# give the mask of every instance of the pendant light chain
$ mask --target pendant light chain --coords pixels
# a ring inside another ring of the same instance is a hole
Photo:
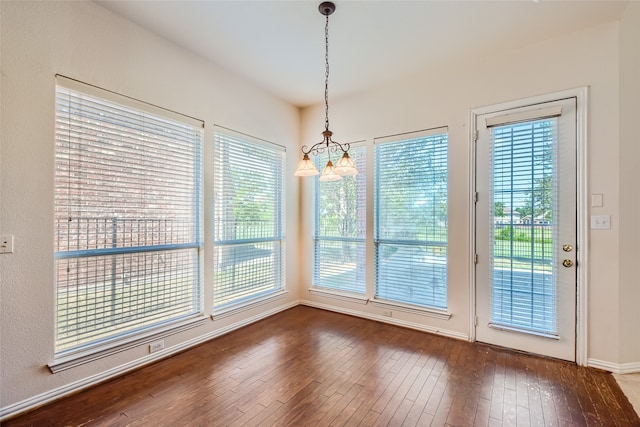
[[[328,131],[329,129],[329,116],[328,93],[329,66],[328,50],[329,50],[328,34],[329,30],[329,16],[327,13],[326,17],[325,32],[325,130]]]
[[[325,112],[325,130],[322,132],[323,140],[308,147],[306,144],[301,147],[303,158],[299,163],[294,174],[296,176],[313,176],[321,174],[314,163],[310,158],[309,154],[317,155],[326,152],[329,158],[328,162],[319,179],[321,181],[332,181],[341,180],[343,175],[348,176],[357,175],[358,171],[353,161],[349,156],[348,151],[350,147],[349,143],[342,144],[332,139],[333,134],[329,129],[329,102],[328,98],[329,82],[329,17],[335,10],[335,4],[329,1],[325,1],[319,5],[319,12],[325,16],[325,85],[324,90]],[[342,156],[335,166],[335,168],[331,160],[331,153],[340,153],[341,152]]]

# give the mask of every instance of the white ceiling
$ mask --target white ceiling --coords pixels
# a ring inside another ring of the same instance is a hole
[[[330,16],[329,45],[330,78],[329,93],[331,98],[366,89],[389,80],[397,79],[441,63],[484,54],[493,50],[502,50],[576,31],[600,23],[616,20],[627,5],[627,0],[577,1],[541,0],[537,1],[426,1],[401,1],[335,0],[336,12]],[[318,12],[319,1],[242,1],[130,1],[96,0],[100,5],[203,57],[253,82],[259,86],[297,106],[306,106],[323,101],[324,93],[324,16]]]

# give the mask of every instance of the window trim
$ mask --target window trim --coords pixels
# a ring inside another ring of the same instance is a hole
[[[260,294],[254,297],[243,300],[235,304],[230,304],[219,309],[214,309],[210,317],[213,320],[219,320],[254,308],[286,297],[290,292],[286,289],[281,289],[274,292]]]
[[[96,344],[85,347],[58,353],[52,362],[47,365],[50,370],[53,374],[91,362],[158,340],[184,331],[204,325],[207,319],[203,312],[183,319],[171,321],[172,322],[147,329],[142,332],[132,332],[129,336],[123,335],[114,338],[107,343]]]
[[[352,302],[361,304],[366,305],[370,300],[366,296],[366,294],[359,293],[339,290],[331,288],[326,288],[313,285],[308,290],[310,294],[320,296],[332,298],[340,300]]]
[[[363,300],[368,302],[368,272],[366,255],[368,243],[367,226],[367,206],[368,202],[367,193],[369,186],[366,179],[368,176],[367,167],[363,170],[359,170],[359,174],[365,175],[365,187],[363,190],[365,202],[364,210],[365,222],[364,237],[344,237],[340,236],[328,237],[320,237],[318,231],[320,215],[319,212],[319,191],[320,183],[317,177],[314,177],[313,202],[313,222],[311,239],[312,243],[312,264],[311,285],[309,292],[316,295],[331,295],[335,298],[359,302]],[[327,287],[322,286],[316,283],[316,251],[318,244],[323,241],[332,242],[344,242],[362,244],[365,255],[365,262],[362,267],[365,273],[363,292]],[[359,140],[348,144],[351,148],[358,149],[362,149],[366,161],[365,163],[368,167],[369,150],[367,140]],[[316,164],[320,158],[316,157]]]
[[[374,298],[370,300],[371,305],[391,309],[403,312],[431,317],[445,320],[449,320],[453,315],[447,310],[443,310],[435,308],[426,307],[388,300]]]
[[[180,249],[197,249],[193,288],[197,290],[193,297],[195,309],[190,313],[147,325],[143,325],[127,331],[121,331],[104,339],[94,341],[62,350],[56,351],[56,343],[54,338],[53,362],[47,365],[53,374],[118,353],[204,324],[206,319],[202,302],[203,294],[203,263],[202,259],[203,241],[203,210],[202,203],[204,191],[203,156],[203,137],[204,121],[124,95],[70,78],[56,73],[55,78],[55,88],[60,88],[98,98],[132,109],[190,126],[198,130],[200,143],[197,148],[198,170],[197,183],[193,193],[199,201],[194,210],[193,224],[195,228],[194,241],[190,243],[94,249],[59,252],[54,251],[53,260],[74,259],[98,256],[169,251]],[[54,310],[57,310],[57,300],[54,296]],[[53,285],[57,289],[57,279]]]
[[[374,253],[372,262],[374,271],[373,282],[373,296],[370,300],[372,304],[416,314],[428,314],[440,319],[449,319],[452,315],[448,312],[449,304],[449,277],[448,273],[449,263],[449,234],[447,226],[447,239],[445,243],[428,240],[416,240],[388,239],[379,237],[379,224],[380,218],[378,205],[380,188],[377,161],[376,146],[398,143],[412,139],[426,138],[443,134],[447,136],[447,180],[446,184],[447,190],[447,207],[449,203],[449,151],[450,144],[448,125],[421,130],[396,134],[374,138],[373,143],[374,152],[373,157],[373,217],[373,249]],[[388,300],[378,297],[378,255],[380,246],[389,244],[397,244],[409,246],[435,246],[447,248],[447,253],[445,267],[447,274],[445,297],[446,308],[413,304],[402,301]]]
[[[218,247],[233,247],[239,244],[246,244],[268,242],[278,242],[280,247],[280,288],[265,291],[256,295],[249,296],[239,300],[217,306],[215,304],[215,277],[213,287],[214,295],[210,302],[212,311],[210,316],[212,320],[218,320],[269,302],[283,298],[289,293],[286,280],[286,232],[285,221],[286,208],[285,204],[286,196],[286,146],[255,137],[220,125],[214,124],[214,147],[218,135],[244,140],[244,142],[279,151],[282,155],[281,193],[276,196],[281,207],[277,213],[279,220],[277,226],[279,233],[279,238],[258,238],[215,241],[215,226],[211,238],[214,251]],[[215,175],[215,170],[213,176],[213,191],[216,192]],[[213,218],[216,216],[215,197],[213,203]],[[215,167],[215,152],[214,154],[214,169]]]

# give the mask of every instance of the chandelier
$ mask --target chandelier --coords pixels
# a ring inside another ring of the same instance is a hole
[[[319,178],[320,181],[334,181],[341,180],[342,176],[357,175],[358,171],[348,153],[351,144],[346,143],[342,144],[332,139],[333,134],[329,129],[328,79],[329,75],[328,48],[329,17],[335,10],[335,4],[331,2],[324,2],[319,5],[319,12],[326,17],[325,30],[325,88],[324,92],[325,110],[325,129],[322,133],[324,139],[308,148],[305,144],[301,150],[303,154],[303,159],[299,162],[294,176],[311,176],[318,175],[319,172],[314,163],[310,158],[309,154],[317,155],[327,151],[329,159]],[[342,151],[342,156],[334,166],[331,160],[331,153],[338,153]]]

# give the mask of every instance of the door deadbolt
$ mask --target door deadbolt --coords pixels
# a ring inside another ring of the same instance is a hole
[[[573,250],[573,246],[571,245],[565,244],[565,246],[564,244],[562,248],[563,250],[563,251],[567,252],[571,252]]]
[[[573,266],[573,262],[569,259],[564,259],[562,263],[564,267],[571,267]]]

